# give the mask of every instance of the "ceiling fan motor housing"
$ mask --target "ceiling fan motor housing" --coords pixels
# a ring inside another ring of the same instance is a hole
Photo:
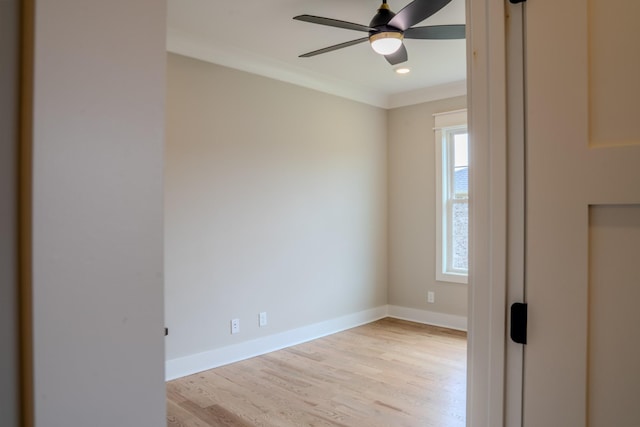
[[[385,1],[379,8],[376,14],[370,22],[369,27],[372,29],[369,33],[370,37],[378,33],[387,32],[392,32],[403,33],[400,29],[386,25],[396,14],[389,9],[389,7]]]

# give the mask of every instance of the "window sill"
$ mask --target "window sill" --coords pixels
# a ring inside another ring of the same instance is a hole
[[[468,275],[463,274],[445,273],[439,273],[437,274],[436,275],[436,280],[439,281],[446,282],[463,284],[467,284],[468,282]]]

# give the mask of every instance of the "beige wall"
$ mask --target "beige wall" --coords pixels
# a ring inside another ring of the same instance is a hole
[[[467,316],[467,285],[439,282],[435,281],[435,191],[434,113],[443,112],[466,108],[466,97],[457,97],[389,110],[389,134],[388,149],[389,171],[389,284],[388,303],[393,305],[463,316]],[[435,304],[427,304],[427,294],[430,290],[435,292]]]
[[[166,425],[164,379],[162,211],[165,68],[165,4],[154,0],[91,2],[82,0],[36,1],[33,118],[33,274],[35,427],[118,426],[155,427]]]
[[[304,88],[175,55],[169,55],[167,137],[165,197],[166,217],[166,320],[171,332],[167,339],[167,360],[194,354],[384,305],[387,301],[387,111]],[[233,318],[240,318],[240,334],[231,335],[228,322]],[[268,328],[258,328],[258,312],[268,312]]]

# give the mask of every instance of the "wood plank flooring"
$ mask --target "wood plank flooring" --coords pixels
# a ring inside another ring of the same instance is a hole
[[[237,427],[273,427],[327,426],[364,427],[463,427],[465,423],[466,361],[466,333],[394,319],[387,318],[379,321],[296,346],[175,380],[167,383],[167,426],[202,427],[232,426]]]

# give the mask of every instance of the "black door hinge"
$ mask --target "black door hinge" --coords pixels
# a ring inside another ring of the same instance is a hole
[[[520,344],[527,344],[527,303],[515,303],[510,306],[511,308],[510,337],[513,341]]]
[[[510,0],[511,3],[514,4],[522,3],[526,1],[527,0]]]
[[[164,329],[164,335],[167,336],[168,336],[169,332],[168,328],[166,326]]]

